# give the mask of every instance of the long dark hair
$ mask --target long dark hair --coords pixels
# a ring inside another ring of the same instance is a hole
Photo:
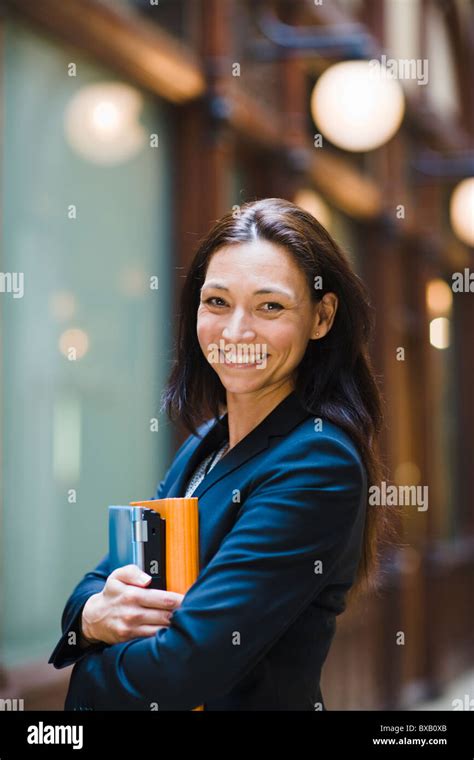
[[[338,296],[338,306],[332,327],[322,339],[309,341],[306,351],[297,370],[295,393],[308,412],[330,421],[344,429],[358,447],[367,471],[368,485],[379,484],[385,474],[379,451],[378,440],[383,424],[382,399],[371,364],[368,348],[374,325],[373,312],[365,286],[352,269],[344,254],[322,225],[309,213],[285,199],[268,198],[247,203],[222,217],[200,242],[182,289],[176,359],[162,397],[161,411],[166,411],[171,420],[182,423],[191,433],[196,434],[198,426],[212,415],[218,420],[226,404],[225,388],[201,350],[196,333],[197,312],[200,301],[200,292],[211,257],[220,247],[257,240],[264,240],[286,248],[306,276],[312,300],[319,303],[325,293],[332,292]],[[393,532],[393,522],[388,520],[386,508],[368,504],[362,554],[355,582],[350,592],[351,599],[363,589],[376,589],[375,577],[379,558],[378,548]],[[321,277],[322,288],[315,288],[315,277]]]

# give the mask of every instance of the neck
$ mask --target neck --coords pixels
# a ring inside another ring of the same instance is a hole
[[[293,391],[295,385],[290,381],[286,380],[277,386],[273,386],[250,393],[236,393],[226,392],[229,436],[229,449],[234,447],[265,419],[276,406]]]

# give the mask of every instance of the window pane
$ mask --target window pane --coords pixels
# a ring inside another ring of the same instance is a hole
[[[105,164],[94,158],[94,139],[105,138],[104,151],[112,138],[116,114],[106,98],[96,114],[102,133],[85,139],[86,125],[80,124],[81,107],[87,116],[87,106],[74,98],[92,84],[117,82],[115,75],[74,51],[15,23],[7,23],[5,38],[5,117],[4,202],[5,214],[2,271],[24,274],[24,294],[2,293],[2,364],[3,494],[1,548],[3,559],[1,606],[4,665],[49,654],[59,635],[60,613],[74,585],[107,551],[107,506],[152,497],[167,460],[169,427],[160,419],[157,433],[151,429],[150,419],[158,418],[159,396],[168,369],[170,324],[170,185],[171,119],[167,107],[135,89],[138,106]],[[64,125],[72,102],[78,108],[68,128]],[[150,289],[150,277],[158,277],[158,289]],[[150,135],[157,135],[158,148],[150,147]]]

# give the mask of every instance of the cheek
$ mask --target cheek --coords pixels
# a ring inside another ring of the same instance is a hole
[[[216,327],[216,321],[214,315],[198,310],[196,329],[198,340],[201,346],[207,346],[208,342],[212,342]]]
[[[300,349],[304,350],[305,343],[303,332],[300,324],[291,322],[280,321],[275,321],[274,325],[271,325],[271,329],[266,330],[265,334],[270,344],[275,349],[283,353],[299,353]]]

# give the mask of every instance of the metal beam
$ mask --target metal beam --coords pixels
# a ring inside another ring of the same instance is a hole
[[[3,0],[6,7],[59,38],[93,55],[95,59],[119,71],[138,85],[173,103],[184,103],[196,99],[204,93],[206,85],[200,62],[188,47],[164,31],[144,20],[136,13],[102,4],[93,0],[32,0]]]

